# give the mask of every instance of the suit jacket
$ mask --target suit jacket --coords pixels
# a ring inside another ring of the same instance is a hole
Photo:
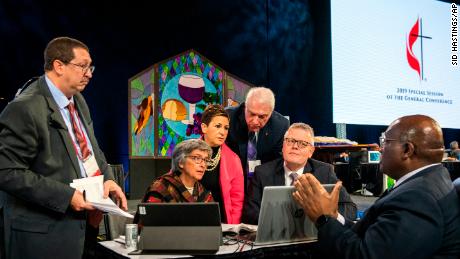
[[[258,135],[257,146],[257,159],[261,160],[262,164],[273,160],[280,157],[283,143],[284,135],[289,126],[289,121],[279,113],[275,111],[273,111],[272,115],[265,126],[260,131]],[[236,107],[226,108],[230,118],[230,127],[226,143],[239,157],[243,167],[245,183],[245,190],[247,190],[246,186],[247,180],[247,155],[248,129],[244,112],[245,108],[245,104],[243,103]]]
[[[413,259],[420,258],[459,258],[460,252],[460,200],[454,189],[447,169],[439,164],[423,170],[402,183],[386,195],[377,200],[366,212],[362,220],[352,226],[348,225],[344,226],[335,220],[330,220],[318,230],[318,244],[321,252],[332,258],[409,258]]]
[[[70,207],[70,202],[75,190],[69,186],[73,179],[81,178],[79,165],[73,144],[59,109],[50,92],[43,75],[6,107],[0,116],[0,190],[5,191],[4,214],[6,252],[8,258],[81,258],[84,242],[86,222],[86,212],[75,212]],[[82,95],[78,93],[73,98],[82,123],[86,129],[93,148],[95,157],[101,171],[104,175],[105,180],[113,179],[111,171],[107,164],[104,156],[97,144],[88,107]]]
[[[269,186],[284,186],[285,184],[284,160],[280,158],[270,162],[256,167],[254,175],[250,182],[249,191],[249,195],[243,211],[243,222],[251,224],[257,224],[264,187]],[[309,159],[304,169],[304,173],[311,173],[323,184],[335,184],[337,181],[332,165],[312,159]],[[356,218],[356,212],[357,208],[344,188],[341,188],[339,199],[339,212],[346,218],[353,220]]]

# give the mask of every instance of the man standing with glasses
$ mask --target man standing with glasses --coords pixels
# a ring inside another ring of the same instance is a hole
[[[284,140],[282,148],[282,156],[284,157],[256,167],[254,177],[250,180],[249,195],[243,213],[243,222],[257,225],[264,186],[288,186],[292,185],[298,177],[304,174],[311,174],[322,184],[335,184],[337,181],[332,165],[312,159],[314,148],[314,133],[312,128],[308,125],[304,123],[294,123],[289,128],[284,135]],[[353,221],[356,217],[356,212],[357,208],[344,188],[340,194],[339,209],[341,220],[345,222],[343,216]]]
[[[332,193],[326,193],[317,180],[309,176],[303,176],[296,180],[294,197],[302,206],[310,219],[315,222],[318,230],[318,247],[322,257],[331,258],[460,258],[460,201],[447,170],[441,163],[444,152],[443,134],[440,125],[433,119],[424,115],[411,115],[399,118],[392,122],[381,138],[382,152],[380,167],[381,171],[396,180],[394,188],[383,194],[366,212],[363,218],[355,224],[344,224],[336,220],[338,195],[341,184],[337,183]]]
[[[239,157],[241,161],[243,169],[245,181],[245,194],[248,193],[247,186],[254,173],[255,166],[268,162],[281,157],[281,152],[283,140],[283,135],[289,126],[289,120],[274,110],[275,104],[275,98],[273,93],[269,88],[261,87],[255,87],[250,89],[247,94],[245,102],[238,106],[229,108],[227,110],[230,120],[230,127],[226,143]]]
[[[6,258],[82,258],[87,224],[98,226],[101,215],[93,206],[86,202],[83,193],[69,186],[74,179],[100,175],[104,175],[104,195],[112,194],[118,201],[122,209],[127,209],[126,199],[120,187],[114,182],[112,173],[96,140],[88,107],[81,93],[92,78],[94,70],[88,48],[83,42],[67,37],[58,37],[49,42],[44,52],[44,64],[45,74],[33,82],[6,107],[0,115],[0,190],[4,192],[4,221]]]

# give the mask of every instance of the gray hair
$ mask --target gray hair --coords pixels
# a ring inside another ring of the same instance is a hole
[[[288,132],[292,129],[300,129],[304,130],[309,133],[312,137],[314,139],[314,131],[312,127],[305,123],[301,123],[301,122],[299,123],[295,123],[291,124],[287,131],[286,132],[284,136],[285,137],[287,136]],[[311,144],[314,145],[314,140],[313,140]]]
[[[459,147],[459,143],[456,141],[452,141],[450,144],[450,149],[458,149]]]
[[[190,155],[194,150],[198,150],[207,152],[210,158],[212,154],[212,150],[206,142],[200,139],[188,139],[190,140],[185,140],[176,145],[173,151],[171,161],[171,170],[174,172],[178,172],[180,168],[179,164],[181,164],[185,163],[186,156]]]
[[[275,104],[275,97],[273,91],[270,89],[262,86],[260,87],[254,87],[249,90],[246,96],[245,103],[247,104],[250,100],[254,100],[257,99],[257,102],[266,104],[270,105],[272,111],[274,110]]]

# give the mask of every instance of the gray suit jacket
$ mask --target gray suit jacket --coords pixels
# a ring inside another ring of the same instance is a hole
[[[318,230],[318,245],[325,258],[409,258],[413,259],[420,258],[460,258],[460,201],[451,181],[448,171],[441,165],[435,165],[424,170],[411,177],[388,193],[384,193],[366,212],[365,216],[357,224],[344,226],[335,220],[330,220]]]
[[[251,180],[249,187],[249,195],[246,201],[243,211],[243,222],[257,225],[264,186],[284,186],[285,184],[284,160],[280,158],[256,167],[255,170],[254,176]],[[318,180],[321,184],[335,184],[337,181],[332,165],[312,159],[309,159],[304,169],[304,173],[312,173]],[[339,199],[339,212],[346,218],[352,220],[356,219],[356,214],[357,208],[344,188],[341,188]]]
[[[4,192],[4,219],[6,250],[7,258],[81,258],[84,242],[86,222],[86,212],[74,212],[70,207],[70,202],[75,190],[69,186],[73,179],[81,178],[80,170],[73,144],[59,109],[50,92],[43,75],[5,108],[0,116],[0,190]],[[113,179],[111,171],[107,164],[104,156],[97,144],[88,107],[82,95],[76,93],[74,100],[82,122],[88,133],[98,165],[106,180]]]

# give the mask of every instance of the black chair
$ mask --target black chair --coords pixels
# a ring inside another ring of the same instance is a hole
[[[109,164],[110,168],[111,167],[115,180],[115,181],[122,189],[124,193],[125,191],[125,180],[126,178],[123,166],[122,164]]]
[[[457,192],[460,198],[460,178],[457,178],[457,179],[453,181],[454,186],[457,191]]]
[[[361,166],[364,155],[365,157],[364,151],[355,151],[349,153],[348,173],[349,181],[349,188],[346,190],[350,193],[352,193],[358,190],[361,190],[363,186],[362,185],[362,173]]]

